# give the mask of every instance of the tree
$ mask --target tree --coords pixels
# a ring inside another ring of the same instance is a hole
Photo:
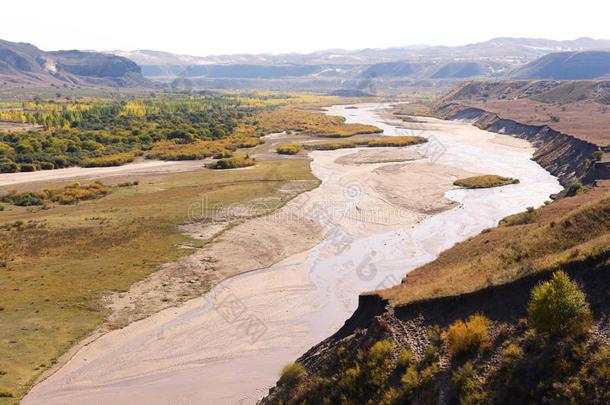
[[[537,330],[557,334],[577,334],[588,329],[592,321],[592,315],[584,294],[565,272],[559,271],[554,273],[552,279],[537,286],[532,290],[531,299],[528,308],[529,323]]]

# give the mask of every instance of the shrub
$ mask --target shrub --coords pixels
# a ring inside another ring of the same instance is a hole
[[[508,216],[499,221],[499,226],[511,226],[527,224],[532,223],[537,219],[540,213],[532,207],[528,207],[526,211]]]
[[[305,377],[307,373],[304,367],[299,363],[295,362],[288,365],[283,368],[280,379],[279,380],[278,385],[285,386],[293,388],[297,386]]]
[[[400,354],[399,356],[398,363],[398,367],[402,369],[406,369],[413,364],[414,364],[414,359],[413,355],[411,351],[406,349],[403,349]]]
[[[462,368],[457,372],[453,372],[452,377],[452,386],[458,397],[460,404],[472,404],[481,403],[485,397],[485,393],[480,389],[480,385],[475,378],[475,371],[471,362],[466,362]]]
[[[528,308],[528,316],[532,327],[537,330],[545,332],[565,334],[577,334],[586,330],[591,324],[592,316],[584,294],[565,272],[559,271],[554,273],[552,279],[537,286],[532,290],[530,302]]]
[[[576,182],[571,184],[568,188],[567,192],[567,196],[574,196],[586,190],[586,189],[580,182]]]
[[[28,206],[43,205],[43,200],[37,193],[31,192],[25,192],[20,194],[10,194],[3,196],[0,200],[4,202],[19,206]]]
[[[251,166],[255,164],[254,160],[247,157],[236,157],[232,158],[221,159],[213,163],[207,165],[208,168],[215,169],[229,169],[246,167]]]
[[[593,159],[597,161],[601,160],[601,159],[604,154],[604,152],[600,150],[596,150],[598,151],[593,152],[592,157],[593,155]]]
[[[34,164],[30,164],[24,163],[19,166],[21,172],[32,172],[36,171],[36,167]]]
[[[224,149],[215,153],[213,156],[214,159],[219,159],[232,157],[233,155],[232,151],[225,149]]]
[[[413,364],[406,368],[405,372],[401,378],[401,384],[404,394],[406,398],[404,399],[410,399],[413,395],[419,383],[419,379],[418,372],[416,366]]]
[[[488,340],[488,329],[491,321],[484,316],[479,314],[475,314],[470,316],[466,322],[459,320],[450,326],[445,335],[448,344],[448,348],[451,353],[457,356],[474,352],[480,348],[482,343]]]
[[[67,156],[61,155],[54,157],[54,166],[57,168],[62,168],[70,166],[71,164]]]
[[[49,162],[40,162],[40,168],[43,170],[51,170],[55,168],[55,166],[53,163]]]
[[[286,145],[281,145],[276,148],[276,152],[279,154],[283,154],[292,155],[297,154],[302,148],[302,146],[297,144],[284,144]]]
[[[0,162],[0,173],[15,173],[19,171],[19,166],[15,163],[9,159],[5,159]]]
[[[82,160],[81,163],[84,167],[100,167],[119,166],[133,161],[135,157],[134,153],[118,153],[120,154],[108,155],[95,158],[87,158]]]
[[[385,386],[390,373],[390,358],[393,351],[393,343],[388,340],[383,340],[375,343],[369,350],[366,363],[365,364],[364,371],[368,374],[366,379],[368,384],[370,384],[373,389],[378,390]]]
[[[502,358],[503,362],[507,363],[511,363],[517,361],[522,358],[523,354],[523,350],[516,343],[510,342],[502,351]]]

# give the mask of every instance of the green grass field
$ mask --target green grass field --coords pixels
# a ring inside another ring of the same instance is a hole
[[[282,195],[278,190],[290,180],[314,180],[307,159],[259,162],[256,166],[245,169],[219,171],[206,169],[176,174],[140,177],[138,186],[112,188],[112,193],[102,199],[81,202],[76,205],[52,205],[47,210],[40,207],[21,207],[5,204],[0,216],[0,267],[0,369],[0,390],[13,394],[16,398],[0,399],[0,403],[11,403],[26,393],[40,373],[52,365],[61,354],[100,325],[108,313],[101,301],[105,293],[128,290],[130,285],[158,269],[160,265],[193,251],[177,247],[183,244],[200,245],[205,242],[192,240],[179,233],[177,225],[185,223],[189,206],[206,194],[210,207],[220,203],[227,206],[233,203],[245,203],[256,198]],[[282,198],[268,199],[272,209],[285,203],[285,193]]]

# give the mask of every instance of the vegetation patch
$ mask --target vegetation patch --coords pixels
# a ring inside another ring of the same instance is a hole
[[[420,339],[419,328],[426,328],[426,324],[408,325],[386,313],[378,317],[380,323],[371,325],[368,330],[359,330],[310,361],[307,371],[294,385],[279,385],[270,395],[262,400],[262,405],[279,404],[383,404],[387,405],[452,403],[467,404],[557,403],[606,403],[610,396],[609,384],[610,378],[610,350],[601,337],[584,328],[579,335],[552,335],[527,325],[526,321],[513,316],[508,323],[494,322],[481,315],[473,315],[465,320],[458,320],[444,330],[437,325],[429,328],[428,342],[413,342]],[[548,284],[567,293],[554,294],[555,308],[571,307],[576,293],[580,304],[585,295],[563,274],[558,272]],[[557,321],[578,322],[582,314],[573,310],[566,318]],[[413,344],[421,354],[416,357],[410,349]],[[391,322],[396,322],[391,328],[383,326]],[[532,292],[533,297],[537,296],[537,286]],[[605,316],[600,316],[600,322],[605,323]]]
[[[472,189],[485,188],[489,188],[503,186],[511,184],[518,184],[519,180],[517,179],[495,175],[484,175],[482,176],[477,176],[465,178],[454,181],[454,185],[461,187]]]
[[[300,151],[302,150],[302,145],[294,144],[283,144],[285,145],[280,145],[276,148],[276,152],[279,154],[295,155],[296,154]]]
[[[527,207],[526,211],[508,216],[499,221],[499,226],[511,226],[527,224],[535,222],[536,218],[539,216],[540,212],[536,210],[532,207]]]
[[[584,294],[575,283],[571,281],[565,272],[559,271],[554,274],[552,280],[541,284],[533,289],[531,300],[528,309],[530,324],[539,331],[557,334],[576,334],[587,330],[592,324],[592,315]]]
[[[398,136],[394,137],[387,137],[380,139],[349,140],[336,142],[326,142],[306,143],[302,145],[304,149],[311,150],[333,150],[345,148],[368,147],[400,147],[424,143],[427,142],[427,139],[419,136]]]
[[[470,353],[476,352],[488,338],[490,320],[482,315],[479,314],[470,316],[466,321],[459,320],[450,326],[444,336],[447,342],[449,352],[454,355],[458,356]]]
[[[255,165],[255,161],[248,157],[235,157],[229,158],[220,159],[215,162],[211,163],[205,166],[211,169],[228,169],[241,168]]]
[[[101,198],[110,193],[110,189],[98,183],[94,183],[89,185],[82,186],[77,182],[72,184],[68,185],[61,189],[47,189],[37,192],[26,192],[20,193],[12,192],[4,196],[0,197],[0,201],[18,206],[29,206],[42,205],[48,202],[56,202],[60,204],[73,204],[83,200],[88,200]]]
[[[339,138],[348,137],[359,134],[370,134],[384,132],[379,128],[374,126],[361,124],[345,124],[345,117],[335,116],[331,116],[324,113],[314,112],[290,108],[279,108],[276,110],[263,112],[257,116],[259,124],[269,132],[298,131],[318,136]]]
[[[135,159],[136,153],[118,153],[120,154],[109,155],[98,157],[86,158],[81,161],[81,165],[85,167],[101,167],[120,166],[127,163],[131,162]]]

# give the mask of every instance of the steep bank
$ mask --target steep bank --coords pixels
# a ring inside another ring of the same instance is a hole
[[[603,179],[609,177],[597,177],[605,172],[601,168],[596,168],[591,164],[592,154],[600,148],[591,143],[557,131],[546,125],[538,126],[525,124],[509,119],[505,119],[494,113],[478,108],[465,106],[457,103],[451,103],[435,108],[433,113],[444,119],[455,120],[468,120],[478,127],[488,131],[510,135],[530,141],[536,149],[533,159],[552,174],[559,178],[561,184],[565,187],[583,178],[588,184],[597,179]]]

